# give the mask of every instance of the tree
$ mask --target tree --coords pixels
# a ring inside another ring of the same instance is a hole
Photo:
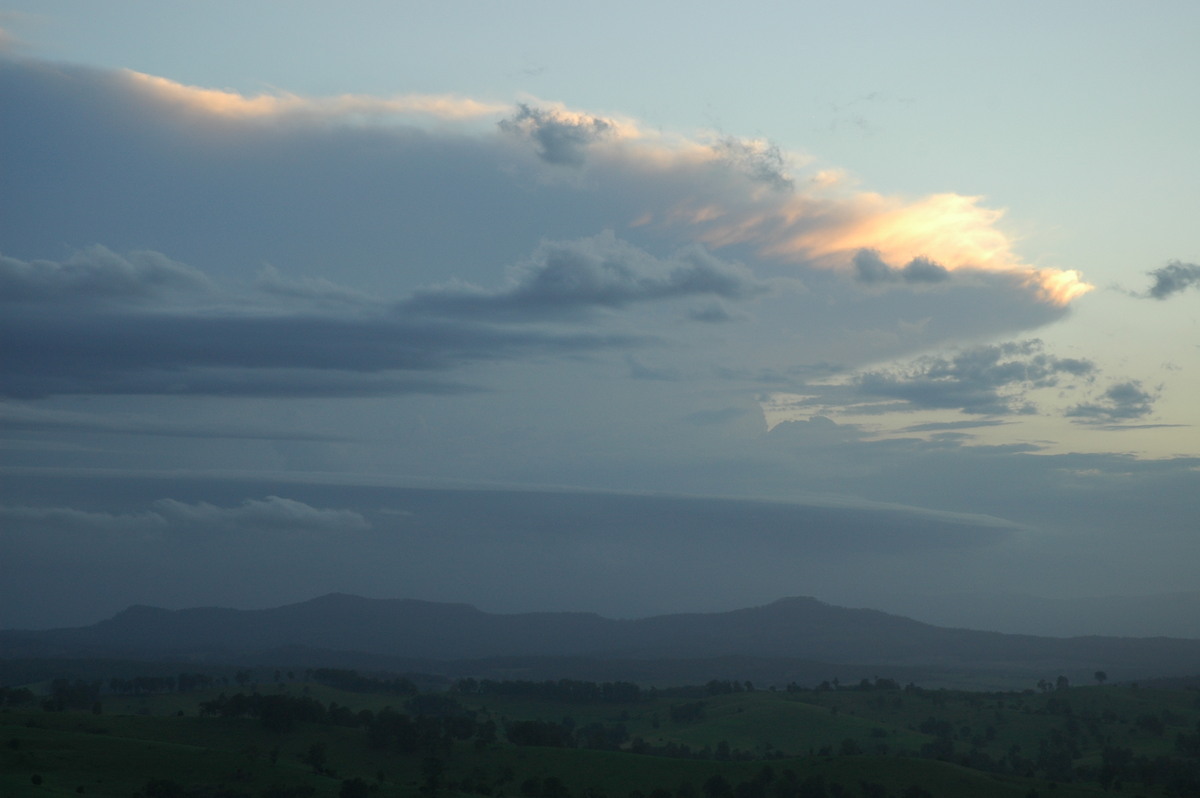
[[[1107,677],[1106,671],[1101,670],[1095,671],[1094,677],[1098,684],[1102,684],[1106,681]]]
[[[707,779],[702,786],[702,790],[705,798],[733,798],[733,789],[729,782],[722,775],[718,773]]]
[[[359,777],[343,780],[338,798],[368,798],[370,791],[368,783]]]
[[[311,745],[307,752],[301,755],[301,761],[311,766],[316,774],[323,774],[327,757],[325,745],[321,742],[316,742]]]
[[[422,794],[432,796],[437,794],[441,786],[444,772],[444,763],[438,757],[427,757],[422,761],[421,770],[423,779],[421,789]]]

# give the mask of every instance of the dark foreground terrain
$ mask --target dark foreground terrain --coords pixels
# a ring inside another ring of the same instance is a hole
[[[784,685],[764,690],[746,682],[715,680],[693,687],[645,688],[626,682],[430,679],[329,669],[218,669],[165,675],[161,665],[146,664],[148,675],[136,675],[136,663],[73,665],[127,675],[90,679],[77,675],[0,691],[0,796],[143,796],[147,798],[267,798],[401,796],[522,796],[529,798],[890,798],[1134,796],[1200,796],[1200,691],[1102,683],[1103,673],[1085,687],[1063,678],[1044,679],[1021,691],[985,692],[923,689],[884,677],[852,684]]]

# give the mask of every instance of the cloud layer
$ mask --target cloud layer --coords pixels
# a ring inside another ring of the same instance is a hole
[[[180,394],[326,396],[417,392],[450,393],[467,389],[463,385],[431,375],[467,363],[551,354],[568,354],[631,344],[630,337],[504,328],[473,321],[446,323],[376,305],[344,305],[351,293],[327,281],[290,286],[278,277],[270,278],[264,292],[219,293],[201,273],[156,253],[136,253],[127,260],[102,247],[91,247],[60,263],[3,258],[0,273],[7,287],[0,336],[8,344],[0,355],[5,395],[28,398],[57,394]],[[342,307],[315,309],[304,300],[342,298]],[[171,302],[157,301],[171,291]]]

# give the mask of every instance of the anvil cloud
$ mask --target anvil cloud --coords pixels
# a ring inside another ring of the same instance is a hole
[[[858,603],[890,592],[1060,588],[1063,567],[1086,541],[1090,566],[1070,571],[1073,592],[1101,591],[1105,561],[1128,564],[1133,590],[1186,587],[1196,506],[1194,452],[1154,461],[1108,443],[1187,423],[1171,380],[1138,367],[1151,358],[1108,354],[1129,340],[1099,324],[1071,337],[1094,303],[1177,309],[1194,297],[1195,266],[1161,257],[1150,291],[1094,289],[1090,261],[1025,246],[1026,211],[986,199],[983,181],[921,180],[922,191],[881,190],[795,143],[713,129],[681,129],[601,106],[395,79],[395,91],[237,90],[167,74],[21,57],[10,43],[0,53],[4,130],[0,144],[0,560],[21,578],[0,580],[0,625],[76,623],[131,603],[279,603],[333,590],[475,602],[487,609],[590,609],[630,615],[768,601],[790,592]],[[1121,533],[1138,515],[1155,517],[1142,550]],[[1161,374],[1184,372],[1187,363],[1155,363]]]

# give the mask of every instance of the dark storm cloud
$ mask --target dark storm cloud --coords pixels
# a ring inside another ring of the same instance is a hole
[[[500,129],[507,133],[524,137],[536,143],[539,157],[548,163],[557,165],[580,166],[585,162],[587,147],[613,132],[612,122],[593,116],[569,114],[553,110],[540,109],[521,103],[513,115],[499,123]]]
[[[1114,384],[1105,391],[1097,401],[1078,404],[1067,411],[1066,415],[1088,424],[1101,424],[1134,420],[1145,417],[1152,412],[1157,395],[1143,389],[1140,381],[1132,380]]]
[[[93,393],[282,396],[343,396],[397,393],[450,393],[468,389],[456,382],[395,372],[441,372],[472,362],[512,359],[535,355],[576,353],[636,343],[631,336],[504,328],[462,320],[414,319],[385,308],[353,313],[320,313],[279,302],[263,306],[251,295],[215,295],[201,275],[152,253],[140,257],[154,268],[126,270],[128,263],[102,248],[94,248],[63,263],[4,261],[12,285],[37,287],[16,293],[0,320],[0,371],[5,375],[0,392],[11,397]],[[192,291],[191,302],[144,307],[141,298],[164,283],[183,283]],[[112,302],[80,306],[87,285]],[[337,286],[322,283],[316,287],[327,294]]]
[[[856,392],[863,396],[901,400],[910,409],[957,409],[971,414],[1002,415],[1035,412],[1034,408],[1023,399],[1024,389],[1058,386],[1063,377],[1087,378],[1096,372],[1095,364],[1086,360],[1056,357],[1043,353],[1039,339],[968,348],[950,358],[932,357],[919,359],[910,369],[870,371],[860,375],[855,383]],[[888,410],[905,408],[889,405]]]
[[[862,283],[871,284],[901,282],[913,284],[942,282],[949,279],[951,274],[946,268],[925,257],[916,257],[902,268],[895,268],[885,262],[878,251],[870,249],[861,249],[854,255],[853,264],[856,278]]]
[[[768,292],[770,285],[755,278],[745,266],[720,260],[698,246],[666,259],[658,259],[608,233],[577,241],[543,243],[529,263],[514,274],[511,286],[492,291],[460,284],[420,290],[400,307],[407,310],[454,315],[497,317],[510,319],[576,316],[598,308],[619,309],[632,304],[708,295],[729,300],[741,300]]]
[[[1200,265],[1171,260],[1167,265],[1148,273],[1154,279],[1154,283],[1147,292],[1148,297],[1161,300],[1192,287],[1200,284]]]
[[[464,389],[461,385],[427,378],[415,379],[383,374],[394,371],[442,371],[476,361],[510,359],[537,354],[566,354],[632,344],[631,337],[505,330],[481,325],[448,325],[434,321],[411,322],[391,317],[357,318],[269,315],[231,317],[173,314],[123,313],[71,318],[9,315],[0,320],[0,336],[6,343],[0,357],[6,395],[28,397],[67,393],[183,393],[241,395],[373,395],[404,392],[441,393]]]

